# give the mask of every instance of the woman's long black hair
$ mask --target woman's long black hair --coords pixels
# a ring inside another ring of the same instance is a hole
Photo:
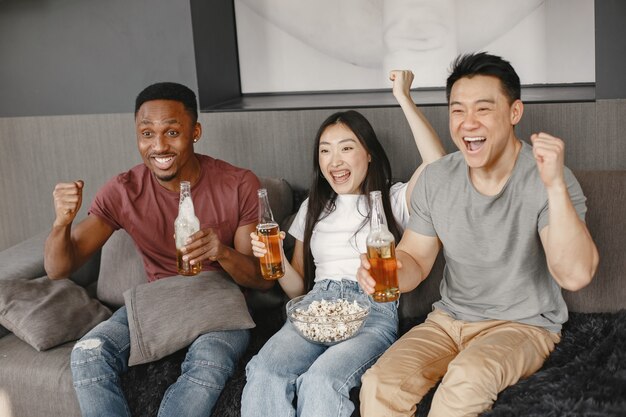
[[[320,139],[325,130],[331,125],[340,124],[350,129],[355,135],[371,157],[366,176],[363,181],[360,188],[361,193],[368,196],[370,191],[381,190],[383,205],[389,229],[398,242],[402,234],[392,212],[389,194],[392,178],[391,166],[389,160],[370,123],[361,113],[353,110],[331,114],[321,125],[317,133],[314,144],[314,153],[313,174],[308,199],[308,207],[305,226],[303,248],[304,262],[305,284],[307,291],[312,288],[315,276],[315,267],[310,245],[313,230],[318,221],[330,214],[335,208],[336,194],[321,172],[319,164],[319,145]]]

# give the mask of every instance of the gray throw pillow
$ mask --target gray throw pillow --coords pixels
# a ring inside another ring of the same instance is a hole
[[[270,204],[275,220],[280,223],[293,211],[293,194],[291,186],[286,180],[272,177],[258,177],[262,188],[266,188],[268,192],[268,196]]]
[[[31,279],[35,277],[40,277],[46,274],[44,267],[44,245],[50,230],[47,230],[4,250],[0,251],[0,279]]]
[[[137,250],[131,236],[124,230],[122,229],[117,231],[113,234],[102,248],[101,255],[99,277],[97,283],[97,298],[106,305],[114,309],[116,309],[124,305],[124,292],[134,286],[148,282],[142,258]]]
[[[6,280],[0,281],[0,324],[10,330],[18,337],[39,351],[45,350],[57,346],[66,342],[79,339],[95,326],[110,317],[111,312],[97,300],[90,298],[85,289],[67,279],[54,281],[46,277],[31,280]]]
[[[129,366],[155,361],[190,345],[197,337],[210,331],[248,329],[255,325],[248,311],[245,299],[238,285],[224,272],[205,272],[192,277],[175,276],[161,279],[151,283],[141,284],[124,292],[125,305],[127,309],[131,343],[130,347]]]

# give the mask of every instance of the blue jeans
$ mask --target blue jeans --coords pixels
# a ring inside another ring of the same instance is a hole
[[[285,417],[297,415],[301,417],[328,417],[351,416],[354,406],[349,397],[349,390],[360,385],[361,376],[396,339],[398,326],[397,303],[372,303],[370,313],[363,328],[355,337],[331,346],[311,343],[300,336],[289,321],[265,344],[256,356],[251,359],[246,368],[247,381],[242,394],[242,417]],[[361,292],[357,282],[345,280],[341,281],[324,280],[315,284],[309,295],[329,297]],[[297,396],[297,410],[293,405],[294,396]]]
[[[71,356],[71,366],[74,384],[82,416],[132,416],[120,385],[120,375],[128,370],[128,361],[130,349],[130,338],[126,308],[122,307],[114,313],[110,319],[101,323],[84,336],[73,348]],[[161,402],[158,416],[209,416],[228,378],[233,374],[239,359],[246,349],[249,339],[249,332],[244,330],[212,332],[199,336],[190,346],[181,367],[182,372],[177,381],[168,388]]]

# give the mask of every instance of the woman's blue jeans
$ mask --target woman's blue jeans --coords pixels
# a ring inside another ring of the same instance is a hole
[[[132,416],[120,386],[120,375],[128,370],[128,361],[130,349],[130,338],[126,308],[122,307],[114,313],[110,319],[101,323],[84,336],[74,347],[71,356],[71,366],[75,390],[83,417],[100,416]],[[234,372],[239,359],[248,345],[250,333],[246,330],[212,332],[199,336],[190,346],[182,366],[182,372],[177,381],[168,388],[161,402],[158,416],[209,416],[227,380]]]
[[[386,303],[372,302],[370,313],[363,328],[355,337],[331,346],[311,343],[300,336],[289,321],[269,340],[248,364],[246,370],[247,381],[242,394],[242,417],[287,417],[296,415],[302,417],[328,417],[351,416],[354,406],[349,397],[350,390],[360,385],[362,375],[397,338],[398,319],[396,302]],[[308,295],[318,298],[321,294],[327,298],[362,292],[356,282],[348,280],[338,281],[324,280],[317,283]],[[297,407],[292,406],[296,396]]]

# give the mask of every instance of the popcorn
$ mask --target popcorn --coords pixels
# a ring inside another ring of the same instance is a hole
[[[361,305],[355,301],[351,302],[344,299],[340,299],[329,301],[323,299],[320,301],[315,300],[311,302],[306,309],[302,308],[296,307],[289,312],[291,321],[294,325],[304,337],[314,342],[325,343],[333,343],[345,340],[353,336],[360,328],[368,314],[369,309]]]

